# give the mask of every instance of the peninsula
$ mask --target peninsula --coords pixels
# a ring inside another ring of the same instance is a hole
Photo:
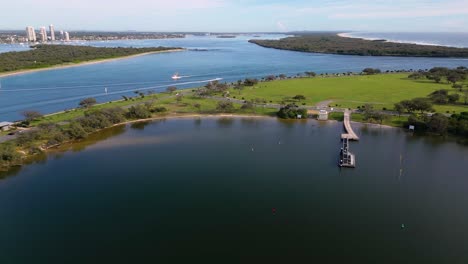
[[[114,48],[83,46],[60,45],[38,45],[32,47],[32,50],[17,52],[0,53],[0,76],[16,74],[26,72],[52,68],[58,68],[74,66],[86,63],[93,63],[116,59],[124,58],[162,52],[179,51],[183,50],[182,48],[166,47],[132,48],[126,48],[120,47]]]
[[[303,52],[346,55],[373,56],[388,56],[411,57],[460,57],[464,58],[468,57],[468,48],[459,48],[440,46],[399,43],[388,42],[380,40],[367,40],[363,39],[342,37],[335,34],[327,33],[311,33],[289,37],[277,40],[267,40],[253,39],[248,42],[268,48]]]
[[[153,90],[144,92],[135,90],[134,96],[123,95],[121,100],[97,104],[96,98],[86,98],[81,101],[78,108],[44,116],[36,111],[27,111],[23,113],[25,120],[16,122],[9,130],[0,132],[0,142],[7,137],[0,145],[0,171],[23,164],[25,158],[65,143],[83,139],[89,135],[109,127],[134,122],[173,117],[214,115],[275,116],[282,118],[303,118],[316,117],[317,110],[325,109],[330,112],[328,118],[341,121],[345,118],[343,112],[352,113],[351,120],[353,121],[400,127],[415,126],[416,131],[441,135],[452,134],[460,137],[461,142],[465,142],[468,135],[468,69],[464,67],[453,69],[437,67],[427,71],[388,73],[375,74],[379,69],[366,69],[361,73],[325,74],[318,75],[312,72],[308,72],[299,76],[271,75],[260,80],[248,78],[234,83],[211,82],[200,88],[179,90],[174,86],[168,86],[166,92],[157,95]]]

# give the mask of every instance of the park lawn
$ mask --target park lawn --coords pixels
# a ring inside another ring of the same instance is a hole
[[[173,98],[169,98],[159,101],[158,100],[158,105],[166,107],[169,111],[167,112],[186,113],[215,114],[220,112],[216,110],[218,102],[217,100],[210,99],[197,97],[190,93],[183,97],[182,101],[178,102]],[[265,115],[274,116],[278,110],[273,108],[256,107],[253,109],[246,110],[242,109],[240,104],[234,104],[235,110],[233,114],[260,115]],[[200,105],[200,109],[195,107],[196,103]]]
[[[452,88],[450,84],[444,83],[438,84],[429,80],[409,80],[406,74],[384,74],[365,76],[321,77],[292,79],[268,82],[262,82],[255,86],[251,87],[246,87],[240,92],[235,90],[231,90],[231,94],[239,99],[243,98],[249,100],[258,98],[263,99],[269,102],[280,103],[287,101],[296,95],[304,95],[306,100],[299,102],[311,106],[324,101],[334,101],[329,105],[353,109],[366,104],[373,104],[376,109],[393,109],[393,104],[406,99],[421,97],[426,97],[437,89],[447,89],[455,94],[456,90]],[[436,111],[440,112],[453,111],[457,112],[468,111],[468,106],[464,105],[446,105],[444,106],[435,106]]]

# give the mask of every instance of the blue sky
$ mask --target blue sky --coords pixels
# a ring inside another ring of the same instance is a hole
[[[36,27],[54,24],[57,29],[72,30],[130,30],[153,31],[233,31],[237,32],[258,31],[332,30],[375,31],[405,31],[468,32],[468,0],[396,0],[386,1],[376,0],[372,1],[366,0],[347,1],[339,0],[206,0],[63,0],[5,0],[0,6],[0,29],[22,29],[29,25]]]

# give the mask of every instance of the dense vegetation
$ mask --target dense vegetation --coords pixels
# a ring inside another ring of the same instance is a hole
[[[127,109],[118,107],[90,110],[86,111],[83,116],[71,121],[66,126],[62,126],[56,123],[41,123],[36,128],[19,134],[15,140],[0,145],[0,169],[9,167],[13,165],[20,165],[22,161],[22,155],[17,151],[17,147],[27,154],[36,154],[41,152],[45,149],[61,144],[68,141],[76,140],[85,138],[91,133],[123,122],[129,120],[142,119],[151,117],[153,113],[160,113],[168,110],[163,107],[157,107],[149,102],[145,104],[134,105]]]
[[[373,41],[361,39],[340,37],[333,34],[328,34],[319,33],[307,35],[285,38],[278,40],[250,40],[250,42],[264,47],[305,52],[349,55],[372,56],[404,56],[427,57],[468,57],[468,48],[456,48],[439,46],[419,45],[414,44],[394,43],[382,41]]]
[[[288,119],[304,119],[308,118],[306,109],[300,108],[296,105],[292,104],[289,104],[279,109],[277,115],[279,118]]]
[[[78,63],[88,61],[121,57],[151,52],[170,50],[176,48],[164,47],[140,48],[124,48],[120,47],[116,48],[92,47],[88,46],[54,45],[38,45],[33,47],[33,49],[28,51],[1,53],[0,56],[0,73],[19,70],[43,68],[69,63]]]

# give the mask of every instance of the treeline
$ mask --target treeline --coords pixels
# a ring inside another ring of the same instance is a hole
[[[278,40],[250,40],[249,42],[265,47],[286,50],[305,52],[346,55],[373,56],[387,56],[418,57],[468,57],[468,48],[458,48],[438,46],[420,45],[412,44],[396,43],[381,41],[375,41],[353,38],[340,37],[333,34],[328,34],[318,33],[307,35],[285,38]]]
[[[452,116],[448,117],[442,114],[437,113],[433,115],[414,115],[414,114],[409,117],[407,125],[411,125],[415,126],[415,130],[422,132],[429,132],[436,133],[442,135],[448,134],[448,133],[462,137],[465,143],[468,143],[468,112],[463,112],[459,114],[453,114]]]
[[[113,48],[82,46],[60,45],[38,45],[33,47],[33,49],[28,51],[1,53],[0,56],[0,72],[5,72],[28,69],[44,68],[67,63],[77,63],[94,60],[115,58],[145,53],[169,50],[178,48],[164,47],[138,48],[125,48],[121,47]]]
[[[149,118],[155,113],[167,112],[167,108],[155,106],[148,102],[148,103],[132,106],[128,109],[124,109],[119,107],[87,111],[84,116],[72,121],[64,127],[53,123],[44,123],[39,125],[33,129],[19,134],[15,140],[0,144],[0,170],[9,168],[9,167],[22,164],[23,157],[18,150],[19,148],[25,155],[30,155],[40,153],[44,150],[61,144],[65,142],[87,138],[86,137],[90,134],[97,131],[129,120],[133,120]]]
[[[443,67],[435,67],[427,71],[423,71],[421,70],[413,73],[408,76],[408,78],[417,80],[418,79],[427,79],[435,81],[437,83],[444,81],[446,81],[453,84],[453,88],[462,89],[464,84],[458,83],[464,81],[468,79],[468,68],[464,67],[465,66],[461,66],[454,69]]]

